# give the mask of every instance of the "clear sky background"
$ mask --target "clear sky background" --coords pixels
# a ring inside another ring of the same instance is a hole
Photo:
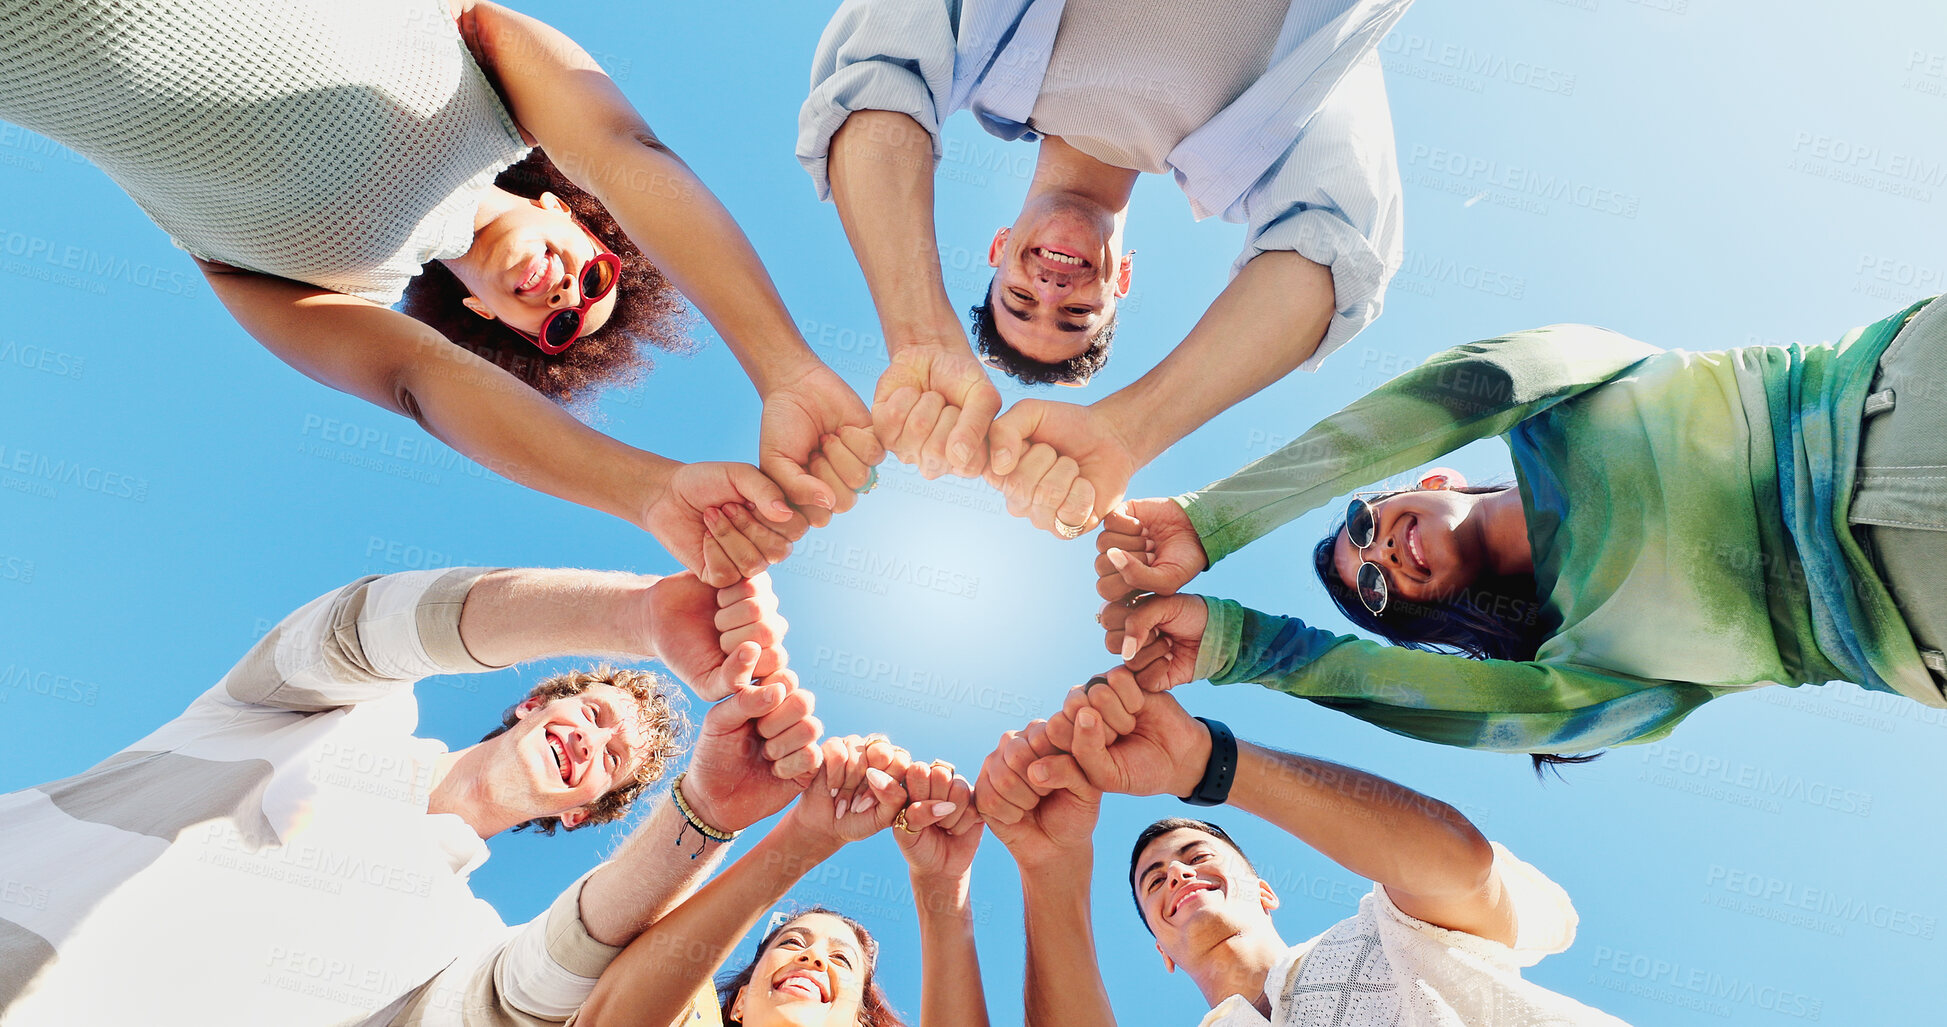
[[[1933,0],[1759,4],[1706,0],[1425,0],[1382,45],[1406,196],[1406,256],[1379,321],[1312,375],[1296,375],[1216,419],[1136,476],[1132,496],[1176,494],[1224,475],[1436,349],[1558,320],[1596,323],[1663,346],[1697,349],[1829,339],[1947,287],[1947,13]],[[0,791],[77,773],[175,715],[289,609],[360,574],[459,564],[568,565],[666,572],[676,566],[644,532],[483,473],[401,419],[308,381],[257,346],[225,316],[184,256],[94,167],[35,135],[0,126],[0,307],[13,311],[0,352]],[[1241,736],[1360,765],[1445,799],[1569,890],[1583,918],[1575,947],[1531,969],[1531,978],[1639,1024],[1934,1023],[1947,887],[1938,867],[1947,715],[1847,685],[1764,690],[1711,703],[1661,744],[1623,748],[1541,785],[1524,758],[1431,747],[1251,685],[1178,691],[1193,712],[1228,721]],[[882,487],[775,571],[794,659],[833,732],[883,730],[918,754],[975,768],[1001,732],[1054,709],[1067,688],[1108,664],[1094,619],[1090,540],[1062,543],[1014,519],[978,481],[926,481],[889,460]],[[818,205],[791,152],[811,51],[832,3],[572,4],[518,3],[579,39],[739,217],[815,348],[866,396],[885,360],[874,314],[832,208]],[[1142,254],[1109,369],[1078,398],[1093,399],[1133,379],[1180,339],[1224,283],[1242,229],[1193,221],[1172,181],[1152,175],[1136,189],[1126,240]],[[683,459],[752,459],[759,407],[723,346],[662,361],[646,386],[606,401],[599,424],[620,439]],[[1193,1024],[1206,1007],[1186,977],[1166,977],[1121,884],[1128,842],[1149,819],[1186,812],[1176,800],[1109,798],[1098,838],[1096,934],[1120,1020],[1132,1024]],[[963,114],[947,124],[957,158],[941,167],[938,220],[951,294],[963,306],[986,284],[985,241],[1018,210],[1033,147],[989,139]],[[884,942],[881,978],[899,1008],[917,1014],[920,967],[904,866],[888,837],[851,846],[792,893],[854,913]],[[1349,914],[1368,885],[1248,815],[1218,811],[1283,896],[1279,927],[1295,943]],[[1198,581],[1201,590],[1343,629],[1306,566],[1323,514],[1289,525]],[[622,836],[620,826],[553,838],[503,836],[473,883],[512,922],[530,917]],[[991,840],[975,865],[981,955],[994,1023],[1019,1023],[1022,934],[1014,864]],[[547,666],[422,685],[422,731],[459,746],[476,738]],[[1505,448],[1492,441],[1449,460],[1478,479],[1509,475]],[[51,463],[81,468],[71,482],[35,471]]]

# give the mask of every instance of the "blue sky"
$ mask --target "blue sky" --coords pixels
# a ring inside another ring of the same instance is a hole
[[[1753,5],[1707,0],[1501,0],[1416,6],[1382,46],[1406,196],[1406,256],[1380,320],[1313,375],[1295,375],[1216,419],[1136,476],[1131,495],[1177,494],[1224,475],[1431,352],[1458,342],[1557,321],[1595,322],[1659,345],[1695,349],[1828,339],[1947,287],[1946,13],[1929,1]],[[410,423],[310,382],[247,339],[209,295],[188,260],[97,170],[46,140],[0,125],[0,302],[17,313],[0,342],[0,685],[0,791],[72,774],[146,733],[218,678],[268,625],[307,599],[363,573],[474,563],[673,570],[651,538],[619,522],[513,486],[455,456]],[[1663,744],[1622,749],[1539,785],[1522,758],[1429,747],[1252,686],[1180,690],[1192,711],[1229,721],[1240,736],[1359,765],[1442,797],[1568,889],[1583,918],[1576,946],[1529,971],[1532,978],[1639,1024],[1914,1023],[1931,1001],[1947,897],[1935,856],[1947,715],[1847,686],[1761,690],[1709,704]],[[888,462],[883,486],[775,572],[795,660],[834,732],[883,730],[919,754],[974,768],[1002,731],[1054,708],[1065,690],[1107,664],[1095,624],[1089,542],[1061,543],[1007,516],[984,484],[925,480]],[[519,4],[580,39],[741,220],[814,347],[866,395],[884,362],[876,319],[832,208],[819,205],[790,153],[811,50],[831,4],[727,1],[686,6]],[[1129,382],[1179,340],[1222,286],[1242,229],[1193,221],[1172,182],[1151,176],[1137,188],[1126,237],[1143,254],[1110,367],[1085,399]],[[663,361],[646,386],[605,402],[600,425],[620,439],[682,459],[751,459],[758,405],[722,346]],[[1148,820],[1184,811],[1174,800],[1110,798],[1099,834],[1095,928],[1122,1022],[1193,1024],[1205,1007],[1187,978],[1167,978],[1120,885],[1127,842]],[[1033,151],[985,137],[964,115],[949,122],[937,217],[950,292],[964,306],[985,283],[984,243],[1018,208]],[[902,1009],[918,1011],[917,937],[902,864],[889,838],[845,850],[793,894],[851,911],[882,936],[882,981]],[[1349,914],[1365,884],[1245,814],[1220,813],[1284,897],[1278,924],[1293,943]],[[1285,528],[1199,581],[1200,589],[1339,628],[1304,560],[1327,520],[1315,515]],[[619,838],[618,829],[553,838],[502,837],[474,883],[512,921],[529,917]],[[1012,861],[990,841],[976,862],[977,929],[994,1022],[1020,1022],[1021,916]],[[423,685],[423,732],[464,745],[548,667]],[[1488,442],[1449,460],[1477,479],[1509,474],[1504,447]],[[50,461],[80,468],[71,481],[37,475]]]

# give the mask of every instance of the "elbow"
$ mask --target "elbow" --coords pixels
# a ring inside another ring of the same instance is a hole
[[[1443,876],[1444,890],[1457,894],[1476,894],[1487,887],[1494,873],[1495,853],[1491,842],[1459,811],[1443,803],[1440,810],[1448,833],[1448,858],[1442,861],[1447,872]]]

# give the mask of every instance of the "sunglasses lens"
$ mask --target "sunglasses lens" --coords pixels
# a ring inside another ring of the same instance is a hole
[[[583,270],[581,282],[583,298],[590,301],[602,298],[615,287],[619,275],[615,261],[604,259],[595,259]]]
[[[1389,590],[1386,578],[1380,568],[1375,564],[1367,562],[1360,565],[1356,579],[1360,599],[1367,609],[1376,614],[1384,611],[1389,597]]]
[[[542,339],[550,347],[564,347],[575,340],[579,333],[582,317],[579,311],[570,309],[558,311],[552,315],[542,327]]]
[[[1357,548],[1362,549],[1373,544],[1376,531],[1376,520],[1372,505],[1363,499],[1354,499],[1349,504],[1346,515],[1346,528],[1350,542]]]

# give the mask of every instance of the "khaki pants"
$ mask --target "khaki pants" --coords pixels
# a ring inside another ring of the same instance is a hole
[[[1947,300],[1936,300],[1917,312],[1882,355],[1866,405],[1856,484],[1849,517],[1856,535],[1897,602],[1908,627],[1937,681],[1947,681],[1947,524]]]

